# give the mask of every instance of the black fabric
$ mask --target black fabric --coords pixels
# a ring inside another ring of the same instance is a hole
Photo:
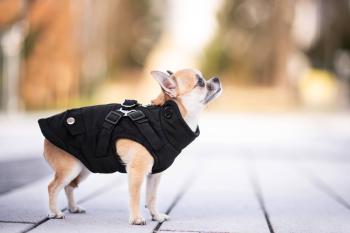
[[[105,121],[103,122],[101,131],[99,134],[99,138],[97,141],[96,151],[95,153],[97,157],[103,157],[106,153],[108,151],[109,143],[109,139],[111,136],[113,132],[115,126],[116,126],[123,116],[123,114],[119,112],[114,111],[110,111],[105,118]]]
[[[110,173],[118,171],[125,173],[125,167],[115,150],[115,140],[122,138],[131,139],[143,145],[150,153],[154,159],[154,164],[152,169],[152,173],[157,173],[165,170],[172,164],[179,153],[199,135],[199,128],[194,132],[191,130],[182,117],[176,103],[170,99],[162,106],[146,106],[136,105],[133,109],[134,112],[129,112],[129,116],[124,116],[119,110],[122,104],[111,104],[86,107],[68,110],[61,113],[38,121],[42,132],[45,138],[58,147],[76,157],[91,171],[95,173]]]

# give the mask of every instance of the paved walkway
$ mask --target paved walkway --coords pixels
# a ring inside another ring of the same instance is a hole
[[[88,213],[79,215],[66,213],[65,220],[50,220],[46,219],[47,203],[47,184],[50,179],[46,164],[31,162],[27,168],[44,170],[42,175],[35,172],[36,179],[27,178],[31,173],[26,172],[27,181],[11,187],[0,196],[0,232],[29,232],[33,233],[68,232],[114,232],[157,232],[161,233],[186,232],[218,232],[267,233],[271,232],[330,233],[350,233],[350,180],[349,176],[350,164],[350,119],[348,115],[252,115],[240,114],[228,116],[211,115],[204,118],[201,123],[202,134],[199,140],[185,150],[172,167],[166,171],[162,179],[159,195],[159,206],[161,210],[170,214],[171,220],[160,224],[151,221],[145,209],[144,215],[148,221],[146,226],[128,226],[127,191],[126,176],[121,174],[102,175],[94,174],[77,190],[77,198]],[[38,138],[35,124],[27,127],[27,135],[37,135],[30,138],[34,142],[25,144],[26,152],[38,161],[42,159],[37,153]],[[13,155],[21,154],[20,145],[15,149],[7,144],[8,149]],[[66,203],[63,193],[60,197],[60,208],[65,209]],[[20,144],[13,142],[17,133],[13,133],[6,143]],[[23,163],[22,156],[18,156],[17,163]],[[31,121],[17,121],[27,124]],[[0,138],[6,138],[1,131]],[[15,168],[8,166],[12,173]],[[8,180],[0,184],[12,183]],[[2,120],[0,127],[7,122]],[[21,173],[22,168],[15,171]],[[24,136],[21,140],[27,140]]]

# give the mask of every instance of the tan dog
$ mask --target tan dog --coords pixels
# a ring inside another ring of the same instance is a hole
[[[155,105],[163,105],[165,101],[171,99],[176,102],[183,118],[190,128],[194,131],[196,130],[199,116],[202,111],[208,103],[220,94],[222,89],[219,79],[216,77],[206,81],[200,72],[192,69],[184,69],[173,74],[169,74],[159,71],[155,71],[151,72],[152,76],[156,79],[162,88],[162,93],[151,103]],[[129,207],[130,213],[129,224],[144,225],[146,222],[140,213],[140,191],[144,178],[147,177],[146,198],[146,205],[153,219],[160,222],[167,220],[169,216],[158,212],[156,206],[156,194],[161,175],[161,173],[153,174],[150,173],[154,162],[152,156],[145,147],[138,143],[127,139],[120,139],[115,142],[116,150],[122,161],[124,162],[128,176],[129,190]],[[78,207],[74,199],[73,191],[78,185],[83,180],[87,177],[90,172],[81,162],[72,155],[60,149],[45,139],[44,146],[44,155],[47,161],[55,172],[54,178],[50,183],[48,187],[49,197],[49,218],[63,218],[64,214],[57,208],[57,195],[64,187],[68,202],[68,208],[71,213],[83,213],[86,211]]]

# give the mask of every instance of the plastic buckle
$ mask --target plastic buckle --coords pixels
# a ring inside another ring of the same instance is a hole
[[[133,111],[128,114],[129,117],[134,121],[138,121],[145,118],[145,115],[142,111],[138,110],[137,111]]]
[[[117,124],[120,119],[121,119],[122,115],[119,113],[114,111],[110,111],[106,117],[105,118],[106,121],[114,125]]]

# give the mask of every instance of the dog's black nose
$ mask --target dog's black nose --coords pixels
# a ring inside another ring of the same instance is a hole
[[[214,77],[213,80],[213,82],[217,83],[220,82],[218,77]]]

